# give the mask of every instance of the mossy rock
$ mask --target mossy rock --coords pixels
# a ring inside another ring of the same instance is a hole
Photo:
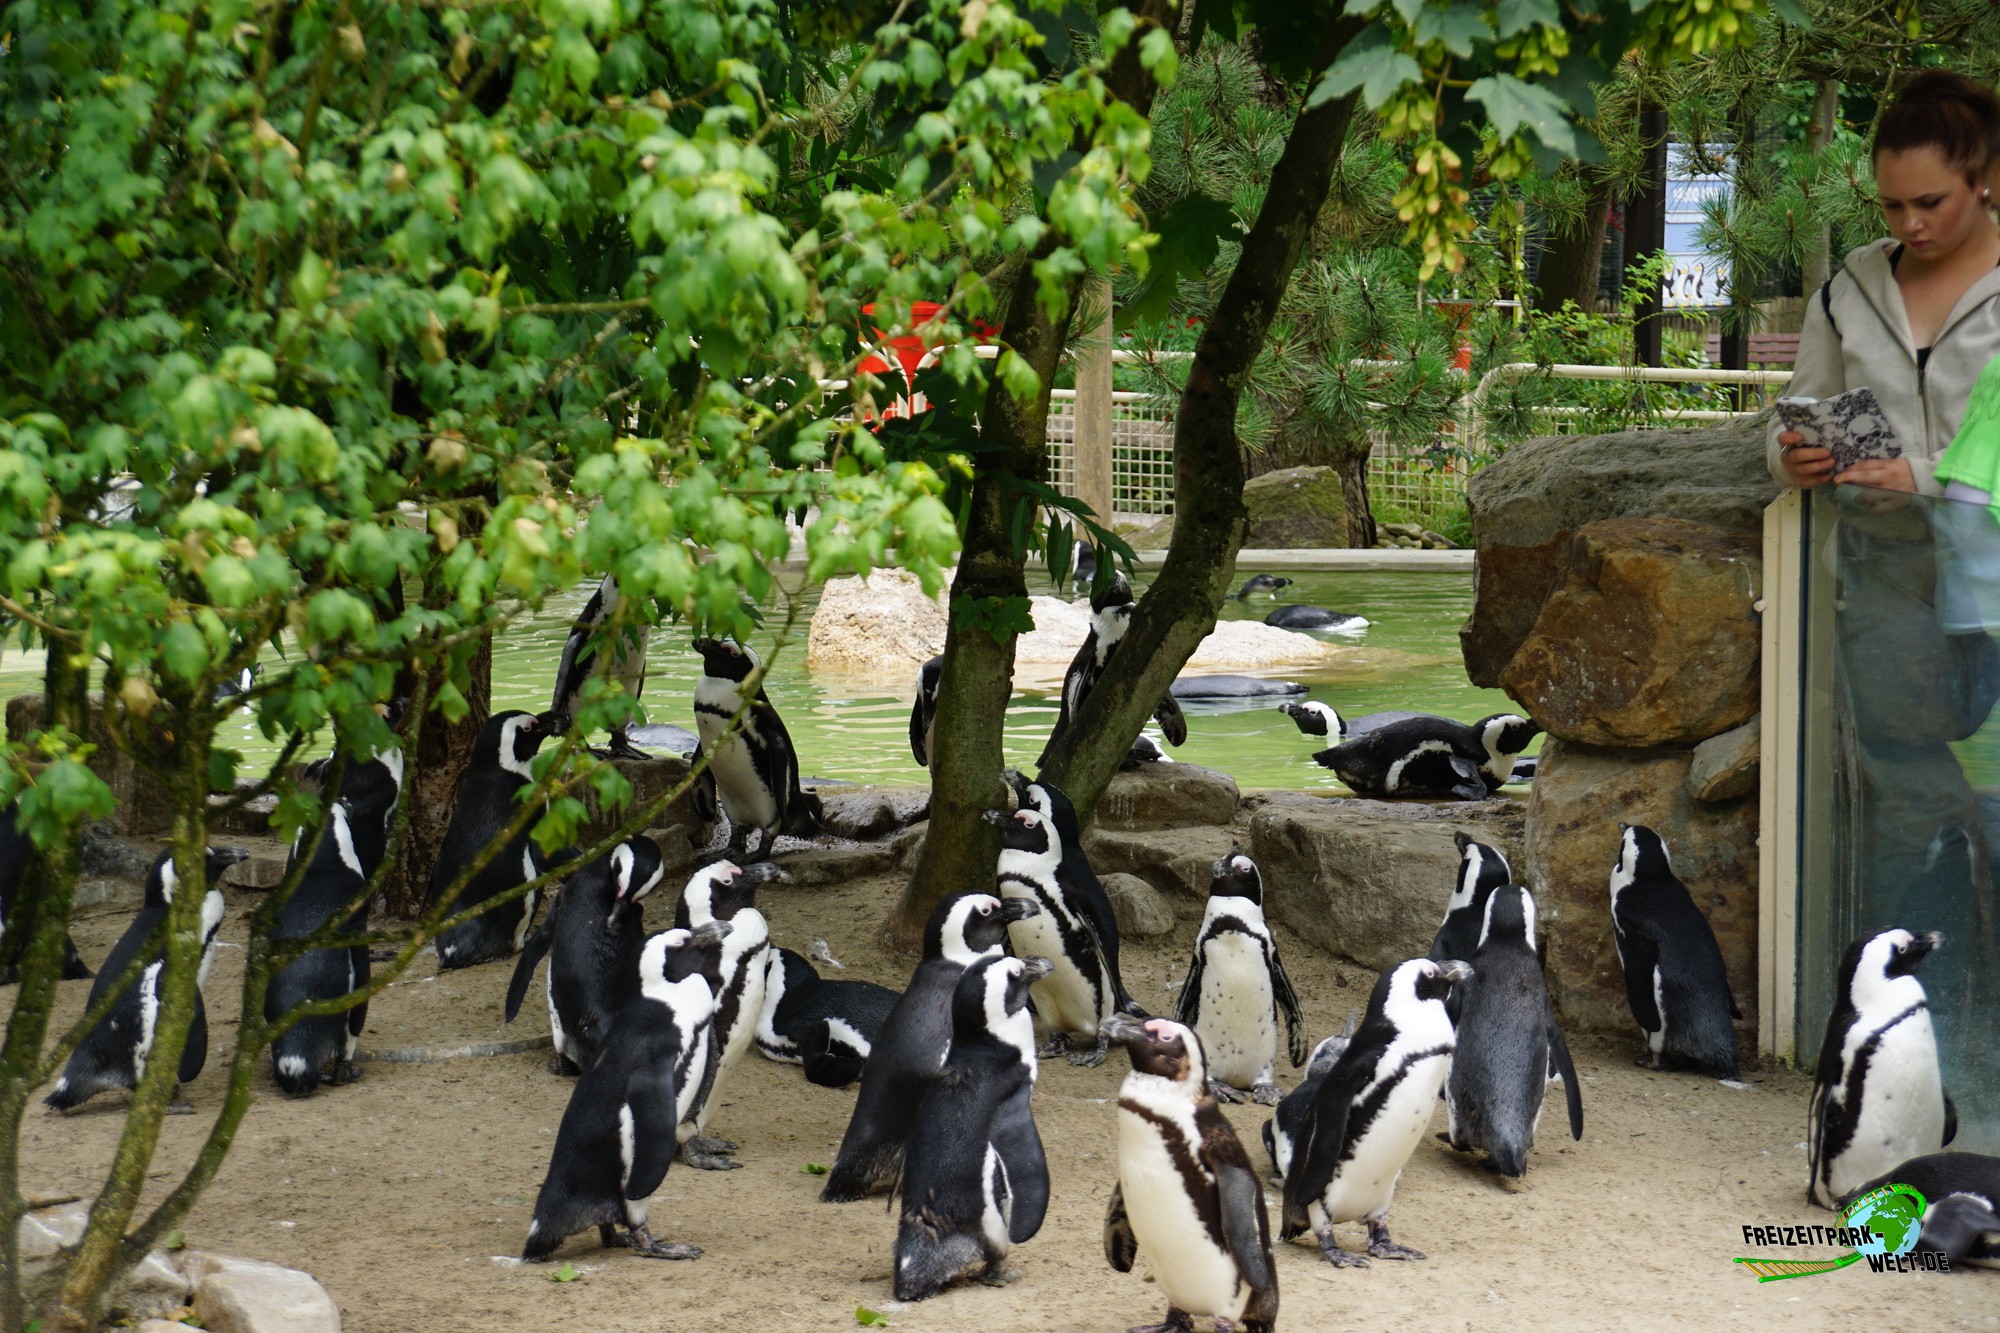
[[[1252,549],[1300,549],[1345,547],[1348,543],[1346,502],[1339,478],[1333,467],[1311,466],[1279,470],[1250,479],[1243,491],[1250,524],[1244,547]],[[1130,537],[1134,549],[1163,549],[1169,544],[1174,520],[1167,518]]]

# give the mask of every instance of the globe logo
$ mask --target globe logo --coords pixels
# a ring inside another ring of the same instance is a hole
[[[1908,1185],[1894,1184],[1874,1191],[1854,1201],[1844,1215],[1848,1226],[1864,1228],[1875,1237],[1872,1241],[1854,1246],[1859,1255],[1893,1258],[1909,1254],[1918,1242],[1926,1201],[1918,1191]]]

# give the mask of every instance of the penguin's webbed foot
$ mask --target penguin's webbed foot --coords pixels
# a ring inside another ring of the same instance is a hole
[[[1022,1275],[1020,1270],[1006,1266],[1003,1259],[990,1262],[977,1280],[988,1287],[1004,1287],[1018,1280]]]
[[[191,1102],[181,1098],[177,1098],[170,1102],[166,1109],[166,1114],[173,1115],[195,1115],[195,1108]]]
[[[1654,1053],[1650,1053],[1645,1056],[1635,1058],[1634,1063],[1635,1067],[1657,1072],[1666,1071],[1669,1067],[1661,1055]]]
[[[1369,1232],[1368,1252],[1372,1257],[1390,1260],[1423,1260],[1428,1257],[1423,1252],[1395,1243],[1391,1239],[1385,1222],[1370,1220],[1368,1224]]]
[[[1220,1102],[1228,1104],[1238,1104],[1246,1101],[1246,1094],[1220,1081],[1212,1080],[1208,1084],[1210,1093]]]
[[[1128,1329],[1126,1333],[1189,1333],[1193,1328],[1193,1316],[1188,1312],[1169,1305],[1165,1320],[1159,1324],[1146,1326],[1139,1326]]]
[[[579,1077],[581,1073],[580,1067],[565,1054],[558,1053],[551,1057],[547,1064],[547,1068],[551,1074],[564,1077]]]
[[[1101,1035],[1096,1039],[1095,1045],[1089,1048],[1071,1050],[1068,1055],[1068,1062],[1076,1067],[1087,1068],[1099,1066],[1106,1060],[1108,1051],[1108,1038]]]
[[[644,1224],[630,1228],[629,1246],[635,1255],[647,1258],[669,1260],[691,1260],[701,1258],[703,1253],[700,1247],[688,1243],[659,1241],[652,1237]]]
[[[696,1146],[702,1140],[694,1139],[682,1145],[681,1158],[689,1167],[707,1171],[718,1171],[740,1169],[744,1164],[726,1155],[704,1151]]]
[[[704,1153],[724,1155],[734,1155],[738,1150],[738,1144],[715,1136],[698,1136],[689,1139],[688,1146]]]
[[[1061,1032],[1054,1032],[1046,1043],[1039,1047],[1037,1053],[1040,1058],[1053,1058],[1068,1054],[1071,1048],[1068,1034]]]
[[[1367,1268],[1370,1262],[1366,1257],[1344,1251],[1338,1245],[1331,1227],[1314,1232],[1324,1258],[1331,1265],[1337,1268]]]
[[[607,751],[603,752],[603,757],[614,759],[643,760],[653,758],[650,754],[632,743],[623,728],[611,733],[610,744]]]
[[[615,1225],[607,1223],[600,1223],[598,1227],[600,1242],[604,1248],[628,1248],[631,1242],[624,1234],[620,1233]]]
[[[1271,1106],[1278,1104],[1282,1099],[1282,1090],[1273,1082],[1258,1082],[1251,1091],[1250,1100],[1258,1105]]]
[[[355,1061],[343,1059],[334,1061],[330,1072],[322,1074],[322,1082],[329,1086],[343,1086],[354,1083],[362,1077],[362,1073]]]

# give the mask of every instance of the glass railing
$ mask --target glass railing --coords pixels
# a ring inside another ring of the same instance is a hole
[[[1808,1067],[1817,1059],[1834,995],[1838,962],[1849,940],[1891,926],[1943,933],[1946,942],[1922,964],[1947,1090],[1957,1104],[1961,1128],[1954,1149],[2000,1152],[2000,859],[2000,567],[2000,518],[1985,505],[1843,486],[1817,489],[1805,508],[1797,931],[1797,1054]]]

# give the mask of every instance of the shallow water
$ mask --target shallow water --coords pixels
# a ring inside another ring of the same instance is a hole
[[[1346,716],[1395,709],[1435,712],[1469,721],[1512,706],[1504,694],[1468,684],[1455,636],[1472,603],[1469,571],[1300,573],[1282,599],[1362,615],[1372,623],[1362,634],[1329,636],[1333,642],[1393,651],[1393,666],[1348,664],[1248,673],[1299,681]],[[801,666],[813,595],[807,594],[788,648],[776,658],[766,686],[794,738],[806,775],[863,782],[925,785],[929,779],[908,751],[908,719],[915,686],[913,671],[871,683],[809,674]],[[1337,787],[1337,779],[1309,758],[1327,742],[1304,735],[1268,701],[1249,708],[1188,707],[1189,739],[1172,757],[1228,771],[1245,787]],[[495,708],[548,708],[553,675],[569,625],[589,594],[587,586],[552,601],[533,622],[510,630],[495,644],[493,695]],[[668,627],[652,638],[643,701],[650,721],[692,726],[691,696],[700,665],[684,628]],[[1020,690],[1005,723],[1009,762],[1030,768],[1057,714],[1057,693],[1053,683]],[[40,685],[41,655],[9,651],[0,656],[0,695],[34,692]],[[240,714],[225,726],[225,740],[245,753],[247,773],[277,750]],[[1224,618],[1261,620],[1278,602],[1226,603]],[[768,654],[782,613],[753,646]]]

